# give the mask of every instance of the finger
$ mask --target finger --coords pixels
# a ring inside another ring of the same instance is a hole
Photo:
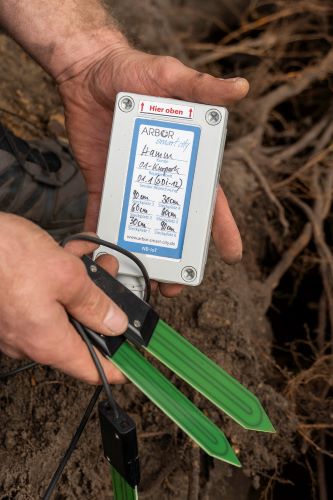
[[[107,335],[116,335],[122,333],[126,330],[128,322],[126,315],[89,277],[82,261],[76,257],[71,257],[71,263],[68,267],[67,274],[60,292],[60,297],[57,297],[59,301],[71,315],[83,324],[100,333]],[[113,257],[110,258],[113,263]]]
[[[157,295],[159,287],[158,284],[158,282],[154,280],[151,280],[151,291],[154,296]]]
[[[43,331],[43,336],[38,344],[38,349],[36,349],[36,345],[26,346],[26,352],[29,358],[33,359],[39,363],[50,365],[60,370],[69,375],[91,384],[97,384],[101,383],[98,372],[85,343],[75,329],[69,322],[63,307],[59,304],[56,309],[54,316]],[[109,382],[115,383],[122,383],[127,380],[122,373],[109,361],[104,358],[98,351],[97,353]]]
[[[113,256],[108,254],[102,254],[96,261],[96,263],[102,267],[110,274],[114,277],[117,275],[119,268],[119,263],[117,259]]]
[[[239,262],[242,257],[242,243],[240,234],[237,226],[231,212],[229,205],[222,188],[218,186],[212,230],[212,235],[216,246],[222,258],[226,263],[231,264]]]
[[[97,355],[99,358],[103,368],[108,381],[113,384],[122,384],[126,382],[128,382],[128,380],[124,374],[114,365],[113,365],[112,361],[107,360],[101,353],[97,352]],[[102,383],[99,377],[97,374],[98,378],[98,383]]]
[[[74,240],[67,242],[65,246],[64,247],[65,250],[76,256],[81,257],[85,255],[89,254],[96,250],[99,246],[98,244],[91,242],[83,240]],[[89,232],[80,233],[83,235],[92,236],[97,238],[99,237],[95,234],[97,233]]]
[[[183,285],[179,284],[178,284],[159,283],[159,288],[162,295],[169,298],[174,297],[180,294],[183,288]]]
[[[74,240],[67,243],[64,248],[71,253],[79,257],[91,253],[99,247],[99,245],[94,243],[82,240]],[[118,260],[113,256],[109,254],[101,254],[96,261],[102,268],[105,261],[107,270],[112,276],[116,276],[118,272],[119,266]],[[93,236],[98,238],[97,233],[87,232],[83,233],[83,235]]]
[[[247,80],[241,77],[226,79],[220,79],[208,74],[199,72],[186,66],[176,59],[168,58],[167,63],[161,64],[160,82],[165,82],[161,85],[168,94],[178,98],[195,102],[220,105],[229,105],[245,97],[249,90],[249,84]]]
[[[101,180],[101,190],[97,193],[89,193],[88,198],[86,213],[84,224],[84,229],[87,231],[96,231],[97,225],[100,206],[101,196],[102,184]]]
[[[85,343],[81,338],[76,330],[69,324],[69,328],[72,330],[68,335],[66,344],[66,351],[64,348],[63,352],[71,352],[76,354],[69,357],[65,356],[60,358],[52,363],[52,366],[59,369],[67,374],[90,384],[99,384],[102,382],[97,369]],[[123,383],[126,381],[126,377],[108,360],[98,351],[96,349],[96,353],[100,361],[108,381],[114,384]]]

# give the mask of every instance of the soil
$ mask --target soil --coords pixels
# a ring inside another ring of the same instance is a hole
[[[293,2],[233,2],[209,2],[165,0],[144,0],[136,10],[134,0],[113,3],[115,14],[131,38],[145,50],[175,55],[187,63],[218,76],[245,75],[251,81],[252,90],[249,98],[231,110],[228,142],[221,180],[240,228],[244,244],[243,262],[232,267],[225,265],[211,244],[204,282],[199,288],[187,288],[177,299],[154,298],[154,304],[162,317],[258,396],[266,409],[277,431],[276,435],[266,435],[243,430],[164,369],[173,382],[223,429],[243,464],[242,471],[209,459],[137,389],[130,384],[115,388],[116,399],[137,422],[142,474],[139,498],[233,500],[291,497],[305,490],[300,499],[317,498],[325,488],[325,467],[320,450],[327,451],[332,444],[330,434],[317,434],[305,425],[321,423],[325,433],[333,411],[330,395],[330,351],[320,350],[323,358],[303,346],[317,346],[319,329],[325,342],[330,339],[329,292],[324,295],[320,264],[321,254],[311,233],[307,243],[288,253],[309,221],[301,207],[288,198],[290,193],[313,206],[308,177],[291,186],[290,192],[272,190],[271,186],[286,179],[332,143],[333,128],[324,141],[320,132],[293,154],[289,148],[300,140],[326,114],[332,99],[332,59],[318,69],[319,80],[307,68],[321,64],[329,52],[329,2],[321,2],[317,9],[302,1],[302,9],[296,10]],[[77,425],[92,393],[92,388],[48,367],[39,366],[2,383],[0,394],[0,498],[23,500],[41,497]],[[29,139],[48,135],[65,142],[62,107],[53,82],[17,45],[4,34],[0,34],[0,119],[20,136]],[[98,419],[95,411],[76,450],[66,468],[54,498],[58,500],[83,498],[92,500],[113,498],[107,463],[102,455]],[[309,48],[294,44],[292,63],[277,33],[313,44]],[[332,155],[329,151],[314,163],[317,169],[333,170]],[[15,367],[19,363],[0,354],[1,373]],[[230,52],[214,58],[217,42],[224,37]],[[332,236],[332,218],[327,214],[320,219],[327,234]],[[328,383],[325,400],[311,398],[311,392],[324,390]],[[263,29],[247,27],[260,18],[267,19]],[[324,326],[318,326],[319,303],[323,303]],[[278,87],[287,94],[279,100],[274,92]],[[276,157],[287,151],[286,160],[280,164]],[[192,496],[196,482],[201,496]],[[235,48],[237,44],[248,44],[245,49]],[[298,74],[288,88],[292,73]],[[200,474],[193,473],[198,462]]]

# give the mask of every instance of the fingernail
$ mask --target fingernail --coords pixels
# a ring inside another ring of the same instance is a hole
[[[104,325],[110,332],[110,334],[118,334],[122,333],[126,330],[128,322],[127,316],[118,308],[114,306],[111,306],[108,311],[105,317],[104,321]]]

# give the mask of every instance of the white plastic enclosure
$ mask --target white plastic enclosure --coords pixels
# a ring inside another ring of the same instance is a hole
[[[206,260],[217,187],[226,136],[228,111],[223,107],[186,102],[173,99],[154,97],[129,93],[119,93],[116,102],[97,232],[100,237],[117,244],[136,254],[146,267],[151,278],[163,282],[172,282],[198,286],[203,277]],[[140,272],[133,262],[117,253],[121,275],[140,277]],[[97,253],[114,253],[101,246]]]

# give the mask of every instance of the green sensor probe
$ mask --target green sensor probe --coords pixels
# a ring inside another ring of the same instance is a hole
[[[90,340],[152,401],[203,449],[208,455],[240,467],[240,463],[222,431],[219,429],[134,347],[144,348],[243,427],[248,429],[267,432],[274,432],[274,428],[259,401],[253,394],[159,318],[157,313],[145,302],[139,298],[88,257],[84,255],[82,259],[92,280],[113,300],[125,311],[129,319],[129,326],[124,336],[114,337],[105,337],[89,330]]]

